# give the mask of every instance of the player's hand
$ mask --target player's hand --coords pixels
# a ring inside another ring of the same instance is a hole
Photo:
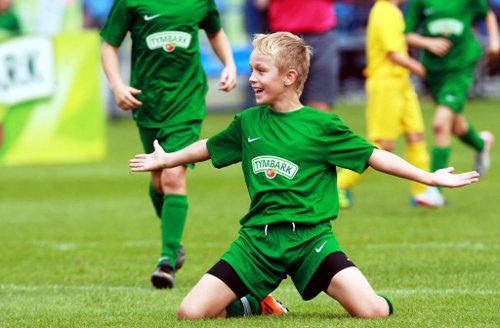
[[[154,139],[153,147],[154,145],[154,152],[149,154],[141,154],[135,155],[135,157],[129,160],[129,167],[132,172],[140,172],[155,171],[164,168],[166,163],[165,159],[167,154],[160,145],[158,141]]]
[[[218,89],[222,91],[228,92],[235,88],[237,79],[236,81],[237,76],[236,71],[236,67],[234,66],[227,66],[222,70]]]
[[[499,67],[498,66],[500,62],[500,46],[498,42],[497,42],[493,44],[490,44],[486,51],[486,54],[487,64],[490,69],[495,69],[493,68]]]
[[[448,52],[452,47],[452,43],[448,40],[444,38],[428,38],[427,40],[427,44],[426,49],[436,55],[440,57],[442,57],[448,53]]]
[[[131,110],[136,108],[142,105],[142,102],[135,98],[135,96],[142,93],[142,91],[129,86],[122,84],[124,85],[120,85],[113,89],[116,105],[117,103],[118,107],[124,110]]]
[[[439,186],[443,187],[454,188],[464,186],[478,181],[479,173],[475,171],[473,171],[457,174],[452,174],[455,168],[451,167],[447,167],[449,168],[445,168],[435,171],[432,175],[433,186]]]

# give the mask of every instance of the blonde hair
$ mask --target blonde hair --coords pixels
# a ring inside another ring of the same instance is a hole
[[[302,38],[289,32],[275,32],[277,33],[265,34],[255,34],[253,40],[252,44],[255,50],[263,55],[270,56],[280,72],[284,72],[289,69],[293,69],[297,71],[298,75],[296,86],[297,93],[300,96],[302,92],[309,72],[310,58],[312,54],[311,48],[307,46]]]

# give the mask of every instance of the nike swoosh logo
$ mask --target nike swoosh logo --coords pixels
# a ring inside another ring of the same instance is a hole
[[[160,16],[160,14],[155,15],[151,16],[146,15],[144,16],[144,20],[147,21],[153,20],[154,19]]]
[[[327,242],[326,240],[319,248],[315,248],[315,250],[317,253],[321,252],[321,251]]]
[[[248,139],[248,143],[252,143],[253,142],[261,139],[260,137],[252,138],[249,136]]]

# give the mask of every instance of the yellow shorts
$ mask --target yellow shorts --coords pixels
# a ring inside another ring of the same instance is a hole
[[[366,82],[367,104],[366,109],[367,131],[367,139],[374,142],[381,140],[396,140],[401,134],[420,133],[424,133],[424,123],[417,95],[409,78],[403,77],[401,78],[369,78]]]

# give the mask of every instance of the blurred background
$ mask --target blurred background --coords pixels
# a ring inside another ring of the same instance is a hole
[[[10,165],[38,163],[91,161],[103,158],[106,150],[106,125],[109,120],[129,117],[130,113],[117,109],[100,65],[100,33],[114,0],[0,0],[0,165]],[[263,15],[252,6],[252,0],[216,0],[224,28],[232,46],[238,70],[238,87],[228,94],[216,90],[221,67],[202,32],[202,61],[211,85],[207,98],[208,112],[244,110],[254,97],[248,86],[248,61],[251,49],[250,42],[253,33],[263,31]],[[340,59],[337,103],[364,103],[363,77],[362,72],[365,66],[365,30],[367,19],[373,0],[337,0],[332,8],[338,18],[336,27]],[[477,67],[475,83],[469,94],[474,98],[500,98],[500,70],[489,69],[482,60]],[[130,42],[128,38],[121,48],[123,77],[129,77]],[[477,32],[484,45],[487,37],[483,22],[478,22]],[[421,96],[425,96],[425,89],[419,79],[414,79],[415,87]],[[500,0],[490,0],[490,5],[496,13],[500,15]],[[33,151],[33,145],[37,146],[38,151]]]

